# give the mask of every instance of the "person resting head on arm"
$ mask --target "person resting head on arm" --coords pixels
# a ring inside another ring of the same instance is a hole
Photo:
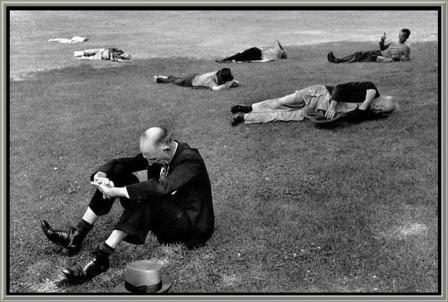
[[[162,75],[154,76],[155,83],[162,84],[167,84],[169,83],[180,86],[194,88],[201,88],[210,89],[214,91],[218,91],[228,89],[239,86],[239,82],[235,80],[233,74],[229,68],[224,68],[217,71],[209,72],[201,74],[196,73],[188,75],[184,77],[172,76],[174,75],[164,76]]]
[[[345,120],[358,122],[364,120],[381,117],[394,111],[399,108],[398,104],[393,97],[380,95],[375,85],[369,81],[364,82],[351,82],[335,85],[337,86],[321,85],[315,85],[299,90],[291,94],[278,98],[270,99],[249,105],[238,104],[231,107],[231,113],[236,114],[232,121],[232,127],[244,122],[245,124],[255,123],[263,123],[283,121],[302,121],[306,119],[315,119],[316,117],[330,121],[342,115],[348,115]]]

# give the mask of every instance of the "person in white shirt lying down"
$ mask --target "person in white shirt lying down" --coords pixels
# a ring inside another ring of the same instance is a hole
[[[155,83],[160,84],[172,84],[185,87],[210,89],[214,91],[218,91],[235,87],[239,87],[239,82],[235,80],[230,69],[228,68],[222,68],[221,70],[204,73],[194,73],[183,77],[173,76],[175,75],[164,76],[162,75],[154,76]]]
[[[126,61],[131,59],[131,55],[124,52],[124,51],[117,48],[102,48],[98,49],[91,49],[80,51],[75,51],[74,54],[75,58],[79,60],[110,60],[116,62],[121,62]]]

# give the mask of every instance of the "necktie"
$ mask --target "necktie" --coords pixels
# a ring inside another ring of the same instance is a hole
[[[168,168],[167,166],[163,166],[161,169],[160,173],[159,182],[163,184],[165,183],[168,173]]]

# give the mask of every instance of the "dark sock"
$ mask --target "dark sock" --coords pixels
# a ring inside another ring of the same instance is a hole
[[[104,242],[100,244],[99,249],[101,251],[108,255],[112,254],[115,250],[115,249],[111,247],[105,242]]]
[[[87,222],[83,219],[81,219],[77,225],[76,224],[76,228],[80,231],[78,232],[85,234],[89,232],[93,227],[93,225]]]

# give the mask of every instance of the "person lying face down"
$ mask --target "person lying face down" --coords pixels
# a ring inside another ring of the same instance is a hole
[[[116,62],[122,62],[131,59],[131,55],[126,53],[122,50],[115,48],[101,48],[99,49],[92,49],[81,51],[75,51],[74,54],[75,58],[79,60],[110,60]]]
[[[180,86],[194,88],[202,88],[211,89],[214,91],[218,91],[235,87],[239,87],[239,82],[235,80],[231,70],[227,68],[224,68],[217,71],[209,72],[201,74],[196,73],[188,75],[184,77],[172,76],[174,75],[164,76],[162,75],[154,76],[155,83],[160,84],[167,84],[169,83]]]
[[[360,121],[383,116],[388,114],[398,109],[398,104],[394,97],[380,95],[375,85],[371,82],[351,82],[335,85],[337,86],[315,85],[311,86],[282,97],[267,100],[255,103],[251,105],[232,105],[231,112],[236,114],[232,121],[232,127],[242,123],[265,123],[283,121],[302,121],[307,118],[313,118],[316,116],[330,120],[335,118],[338,114],[346,114],[350,113],[350,118],[356,121]]]
[[[216,60],[217,63],[244,62],[265,62],[274,61],[280,59],[286,59],[288,56],[286,51],[283,47],[278,40],[276,40],[273,48],[268,48],[264,49],[256,47],[253,47],[220,60]]]

